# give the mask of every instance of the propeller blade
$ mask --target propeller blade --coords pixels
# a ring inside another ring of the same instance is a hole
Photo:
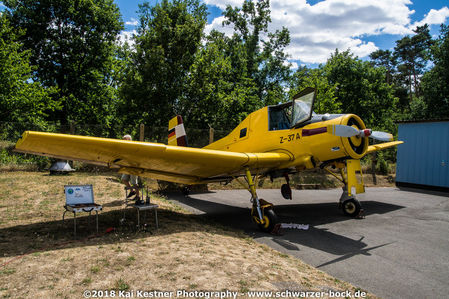
[[[371,129],[368,129],[360,130],[356,128],[350,126],[344,125],[332,125],[328,127],[327,131],[332,134],[336,136],[343,137],[351,137],[355,136],[362,137],[368,137],[381,141],[392,141],[393,139],[393,135],[389,133],[378,131],[371,131]]]
[[[360,134],[360,131],[357,129],[353,127],[344,125],[331,125],[329,129],[328,127],[328,132],[336,136],[343,137],[351,137],[356,136]]]
[[[369,136],[372,138],[381,141],[392,141],[393,139],[393,135],[389,133],[378,131],[372,131],[371,135]]]

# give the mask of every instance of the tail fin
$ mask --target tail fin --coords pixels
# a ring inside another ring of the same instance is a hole
[[[168,132],[168,145],[181,146],[188,146],[187,142],[187,138],[181,115],[177,115],[169,121]]]

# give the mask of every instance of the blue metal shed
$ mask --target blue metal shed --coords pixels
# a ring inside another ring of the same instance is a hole
[[[397,157],[396,182],[397,186],[409,186],[413,185],[419,187],[449,190],[449,120],[443,121],[430,121],[402,122],[398,123],[398,139],[405,142],[398,146]]]

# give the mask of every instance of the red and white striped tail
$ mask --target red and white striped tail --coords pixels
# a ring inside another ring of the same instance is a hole
[[[169,121],[168,132],[168,145],[181,146],[187,146],[187,139],[185,129],[183,123],[182,117],[181,115],[177,115]]]

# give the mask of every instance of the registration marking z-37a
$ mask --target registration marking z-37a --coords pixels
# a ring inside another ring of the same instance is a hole
[[[280,138],[280,142],[281,144],[285,142],[290,142],[301,138],[299,133],[296,133],[296,135],[294,134],[290,134],[286,136],[281,136]]]

